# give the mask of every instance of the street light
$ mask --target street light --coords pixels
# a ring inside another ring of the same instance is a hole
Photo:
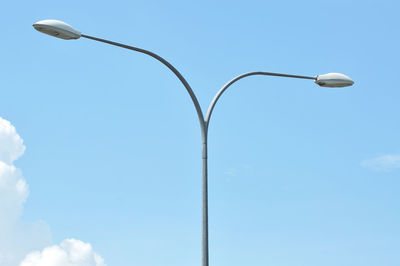
[[[266,72],[250,72],[237,76],[226,84],[219,90],[210,104],[205,117],[198,101],[191,87],[178,70],[163,58],[152,52],[139,48],[83,34],[69,25],[61,21],[55,20],[43,20],[32,24],[35,29],[43,33],[59,38],[68,40],[73,39],[78,39],[81,37],[109,44],[131,50],[146,54],[158,60],[170,69],[184,85],[192,100],[196,109],[200,124],[202,140],[202,163],[203,161],[202,180],[202,266],[209,266],[208,241],[208,180],[207,176],[208,172],[207,167],[207,141],[208,127],[212,112],[218,100],[225,90],[229,88],[232,84],[241,79],[249,76],[260,75],[273,76],[313,80],[317,84],[323,87],[342,87],[351,86],[355,83],[348,76],[338,73],[330,73],[316,76],[316,77],[305,76]]]
[[[323,87],[343,87],[350,86],[354,84],[354,81],[347,76],[343,74],[339,73],[327,73],[329,74],[318,75],[315,80],[315,83]]]
[[[55,20],[43,20],[33,24],[34,28],[39,31],[46,34],[59,38],[68,40],[71,39],[78,39],[81,37],[81,33],[73,28],[69,25],[61,21]]]

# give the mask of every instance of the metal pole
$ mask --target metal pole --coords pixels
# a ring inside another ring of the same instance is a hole
[[[208,237],[208,165],[208,161],[207,150],[208,146],[207,137],[208,128],[206,126],[206,135],[203,143],[202,152],[202,162],[203,166],[202,171],[202,266],[209,266],[209,251],[208,242],[209,244]]]

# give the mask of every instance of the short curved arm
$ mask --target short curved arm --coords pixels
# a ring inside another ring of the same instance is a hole
[[[209,124],[209,123],[211,116],[213,110],[217,102],[226,89],[227,89],[234,83],[239,80],[249,76],[260,75],[274,76],[283,77],[295,78],[304,79],[308,79],[315,80],[316,78],[314,77],[295,75],[277,73],[256,71],[258,72],[251,72],[245,73],[236,77],[223,86],[218,92],[210,104],[205,119],[205,126],[207,131]]]
[[[109,44],[127,49],[139,52],[150,56],[156,59],[162,63],[170,69],[178,78],[182,83],[186,89],[190,96],[194,104],[199,119],[202,135],[203,143],[206,138],[206,130],[204,118],[202,110],[200,105],[192,89],[188,83],[179,71],[166,60],[160,56],[150,51],[135,47],[103,39],[82,34],[81,37]]]

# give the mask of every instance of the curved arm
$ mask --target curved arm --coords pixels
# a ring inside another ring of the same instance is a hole
[[[196,111],[199,119],[200,124],[203,143],[205,142],[206,138],[206,128],[203,113],[200,105],[192,89],[188,83],[179,71],[167,61],[163,58],[152,52],[139,48],[103,39],[82,34],[81,37],[97,41],[102,42],[116,46],[146,54],[156,59],[162,63],[170,69],[178,78],[182,83],[186,89],[190,96],[195,106]]]
[[[285,77],[294,78],[315,80],[316,78],[314,77],[304,76],[285,74],[278,73],[264,72],[259,71],[255,72],[251,72],[245,73],[236,77],[223,86],[218,92],[210,104],[205,119],[205,126],[207,131],[212,112],[218,100],[224,92],[225,90],[229,88],[232,84],[241,79],[249,76],[260,75],[274,76]]]

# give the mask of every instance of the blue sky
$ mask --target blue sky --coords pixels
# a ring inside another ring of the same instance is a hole
[[[44,0],[40,2],[9,1],[2,4],[1,80],[0,117],[11,122],[24,141],[25,153],[14,164],[22,171],[30,192],[20,219],[25,222],[43,221],[51,232],[51,240],[37,244],[36,251],[72,238],[88,242],[109,266],[199,265],[201,257],[201,155],[200,129],[195,111],[184,88],[170,71],[152,58],[126,50],[85,39],[66,41],[38,33],[31,25],[41,19],[60,19],[86,34],[148,49],[162,56],[172,63],[190,83],[204,110],[221,86],[234,77],[248,71],[268,71],[312,76],[332,72],[344,72],[356,82],[354,87],[336,90],[320,88],[308,80],[296,80],[271,77],[250,77],[235,84],[223,95],[214,111],[209,132],[210,265],[345,266],[400,265],[400,212],[399,205],[400,165],[398,63],[400,59],[398,30],[400,26],[398,1],[119,1],[72,1],[64,2]]]

